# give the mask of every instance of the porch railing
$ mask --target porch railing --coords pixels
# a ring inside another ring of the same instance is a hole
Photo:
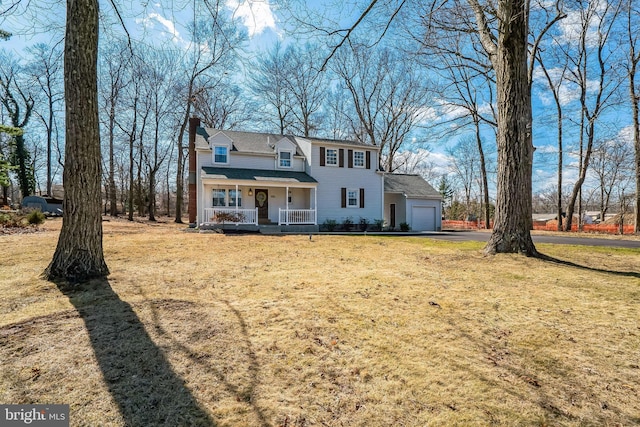
[[[254,225],[258,225],[258,209],[217,208],[205,208],[204,213],[205,217],[203,222],[207,223],[222,224],[244,225],[249,224]]]
[[[316,225],[317,217],[315,209],[285,209],[279,208],[279,225],[304,224],[311,224]]]

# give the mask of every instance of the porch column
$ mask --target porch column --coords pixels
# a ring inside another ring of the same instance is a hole
[[[318,220],[317,217],[318,212],[317,211],[317,187],[318,186],[314,187],[314,207],[315,211],[314,220],[314,225],[317,225]]]
[[[201,179],[200,190],[201,188],[200,201],[200,207],[197,211],[196,225],[198,226],[202,223],[211,222],[210,218],[207,218],[205,214],[205,210],[207,206],[206,203],[206,188],[205,184]]]
[[[286,225],[289,225],[289,187],[287,184],[285,193],[286,207],[286,213],[285,211],[286,218],[286,222],[285,220]]]

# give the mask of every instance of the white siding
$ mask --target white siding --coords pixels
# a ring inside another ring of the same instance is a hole
[[[348,161],[347,150],[355,147],[341,146],[330,146],[330,148],[344,149],[345,154],[344,167],[334,166],[319,166],[320,158],[320,144],[312,144],[311,149],[311,176],[318,181],[318,223],[322,224],[326,219],[332,219],[342,223],[346,217],[351,217],[355,224],[362,218],[366,218],[371,224],[374,220],[383,218],[383,204],[381,188],[383,184],[382,175],[376,172],[378,162],[376,150],[371,150],[371,169],[361,168],[348,168]],[[341,188],[364,189],[365,199],[364,208],[341,207]]]
[[[313,147],[311,141],[305,138],[297,137],[296,140],[300,149],[305,157],[304,171],[311,176],[313,176],[314,162],[315,161],[317,166],[317,158],[313,157]],[[316,156],[319,155],[319,150],[316,154]]]

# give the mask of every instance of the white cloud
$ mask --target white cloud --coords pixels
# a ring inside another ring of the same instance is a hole
[[[429,117],[432,120],[439,118],[442,122],[458,120],[470,116],[469,110],[463,106],[450,103],[444,99],[436,99],[434,102],[435,107],[429,107],[431,111]],[[492,114],[492,109],[491,104],[485,103],[478,106],[478,112],[490,118]]]
[[[155,23],[160,24],[161,30],[161,34],[169,34],[173,42],[185,44],[185,40],[181,36],[174,23],[156,12],[153,12],[148,14],[145,18],[139,19],[136,20],[136,23],[141,24],[148,28],[155,29]]]
[[[586,2],[585,8],[572,10],[566,12],[567,17],[559,22],[559,26],[561,33],[559,40],[561,40],[566,44],[573,44],[579,42],[584,26],[584,21],[587,21],[587,29],[585,35],[585,39],[587,46],[592,47],[597,46],[599,41],[598,29],[603,17],[607,12],[607,0],[595,0],[590,2]]]
[[[275,17],[268,0],[227,0],[226,4],[233,12],[235,17],[240,18],[247,28],[250,37],[260,34],[269,28],[276,30]]]
[[[563,77],[563,72],[562,68],[552,68],[547,70],[555,87],[561,86],[557,89],[559,100],[562,107],[580,99],[580,88],[576,83],[567,79],[570,74],[567,70]],[[549,88],[547,79],[541,67],[536,67],[533,74],[533,78],[539,86],[539,90],[536,93],[541,102],[546,106],[554,104],[553,96]],[[587,93],[596,93],[599,89],[600,85],[598,80],[592,79],[586,81]]]
[[[441,152],[435,151],[425,148],[410,148],[410,149],[400,152],[395,155],[394,162],[396,166],[400,166],[396,172],[401,173],[416,173],[421,175],[428,180],[434,181],[436,177],[449,174],[450,172],[450,165],[451,159],[445,154]],[[437,183],[430,182],[433,186]]]
[[[419,108],[416,113],[416,117],[418,118],[418,122],[422,123],[435,121],[439,117],[438,112],[435,108],[431,107],[424,106]]]

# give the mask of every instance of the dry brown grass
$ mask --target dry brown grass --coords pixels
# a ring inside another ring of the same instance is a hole
[[[105,223],[104,251],[112,273],[107,282],[95,282],[82,292],[65,291],[39,278],[54,252],[59,222],[48,222],[43,233],[1,237],[0,282],[0,403],[69,403],[72,426],[172,425],[279,426],[326,425],[336,426],[511,425],[632,425],[640,423],[640,302],[640,250],[631,250],[539,245],[540,251],[587,268],[509,255],[482,257],[480,243],[450,243],[421,238],[338,236],[267,236],[184,233],[183,228],[169,223],[154,225],[116,221]]]

